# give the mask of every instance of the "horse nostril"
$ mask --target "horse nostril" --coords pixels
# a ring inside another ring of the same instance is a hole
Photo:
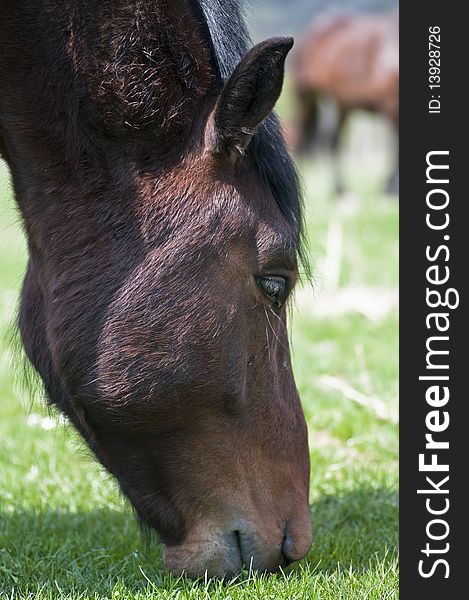
[[[289,558],[284,555],[284,560],[282,564],[282,568],[286,568],[288,567],[295,562],[294,560]]]
[[[258,569],[259,560],[262,565],[262,557],[264,552],[259,547],[259,541],[254,532],[241,529],[233,532],[235,538],[242,566],[247,569]]]
[[[292,539],[287,535],[285,535],[283,540],[282,549],[286,560],[291,560],[290,557],[290,553],[292,549],[293,543]]]
[[[308,553],[312,544],[312,532],[311,521],[309,513],[305,511],[300,517],[289,521],[284,531],[284,536],[282,548],[285,557],[293,561],[297,561],[303,559]]]
[[[243,565],[243,554],[241,540],[241,536],[240,531],[236,530],[233,532],[239,554],[241,565]]]
[[[295,547],[295,543],[293,539],[290,535],[286,534],[283,541],[282,549],[284,557],[285,557],[284,566],[288,566],[300,558],[297,552]]]
[[[233,532],[236,541],[242,567],[243,566],[249,569],[252,567],[252,563],[254,558],[251,553],[250,544],[251,540],[244,534],[240,530],[236,530]]]

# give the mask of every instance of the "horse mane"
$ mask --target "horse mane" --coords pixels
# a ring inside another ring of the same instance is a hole
[[[279,120],[272,112],[261,125],[251,141],[248,151],[257,167],[260,177],[270,189],[279,208],[289,224],[296,233],[296,250],[303,266],[307,268],[304,246],[302,199],[301,188],[296,168],[288,152]],[[214,72],[221,83],[227,80],[240,60],[252,45],[244,15],[244,0],[189,0],[195,3],[195,10],[200,16],[212,59]]]

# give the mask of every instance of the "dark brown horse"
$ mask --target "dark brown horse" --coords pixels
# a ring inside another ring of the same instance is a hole
[[[19,325],[26,354],[42,378],[49,399],[71,420],[100,461],[117,479],[140,519],[158,533],[164,545],[165,564],[172,572],[216,576],[238,572],[243,565],[270,571],[306,555],[312,542],[308,505],[309,461],[305,423],[292,373],[286,326],[286,304],[297,279],[301,216],[297,179],[272,109],[281,91],[285,58],[293,43],[290,38],[269,39],[248,51],[248,39],[236,0],[28,0],[3,0],[0,6],[0,149],[9,165],[28,241],[29,263],[22,292]]]
[[[294,70],[294,86],[298,103],[297,142],[298,152],[304,154],[310,150],[318,133],[319,103],[324,96],[333,100],[337,107],[337,118],[329,133],[329,142],[333,153],[337,152],[343,126],[351,110],[360,109],[380,114],[390,121],[398,137],[399,105],[399,52],[398,48],[399,26],[398,11],[379,15],[341,14],[324,15],[313,21],[303,37],[296,52]],[[388,185],[388,191],[397,194],[399,183],[398,161],[396,157],[396,166]],[[342,185],[337,171],[337,189],[341,191]]]

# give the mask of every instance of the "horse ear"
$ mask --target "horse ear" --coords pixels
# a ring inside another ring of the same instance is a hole
[[[234,157],[244,152],[258,127],[273,108],[282,90],[286,57],[293,45],[293,37],[278,37],[266,40],[253,47],[241,60],[221,91],[209,121],[206,132],[206,146],[213,154]]]

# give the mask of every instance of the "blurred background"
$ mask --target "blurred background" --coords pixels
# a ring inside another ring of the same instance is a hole
[[[248,10],[248,15],[251,31],[256,39],[277,35],[296,35],[304,30],[305,25],[313,18],[328,12],[361,12],[370,14],[377,13],[382,13],[396,9],[399,3],[395,0],[254,0]]]
[[[292,309],[291,332],[295,373],[309,429],[311,456],[311,505],[316,541],[298,577],[314,578],[319,590],[317,598],[397,598],[398,370],[398,200],[395,173],[397,154],[396,107],[398,40],[396,4],[393,0],[257,0],[247,15],[255,41],[275,35],[294,35],[297,41],[288,62],[285,89],[277,107],[303,182],[309,257],[313,276],[311,284],[305,277],[296,294]],[[94,592],[107,591],[116,577],[123,577],[129,587],[143,585],[142,575],[157,577],[161,566],[158,550],[145,549],[133,519],[111,481],[87,452],[76,452],[81,443],[55,412],[46,410],[39,390],[32,399],[15,373],[22,372],[13,354],[15,339],[13,326],[25,263],[25,244],[14,202],[7,167],[0,162],[0,588],[37,589],[40,584],[56,598],[58,590],[87,592],[89,585],[85,571],[92,568]],[[305,126],[305,97],[311,110],[318,109],[306,144],[300,148]],[[276,597],[295,598],[286,581],[272,578]],[[345,104],[347,114],[338,127]]]

